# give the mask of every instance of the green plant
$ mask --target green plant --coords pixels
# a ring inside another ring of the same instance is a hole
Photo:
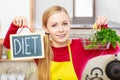
[[[111,43],[114,49],[115,47],[116,49],[116,45],[117,41],[120,46],[120,36],[117,35],[116,31],[110,28],[103,28],[95,33],[94,34],[92,37],[91,36],[89,40],[93,42],[85,47],[88,49],[97,48],[98,46],[97,47],[98,43],[101,43],[101,45],[106,45],[107,43]]]

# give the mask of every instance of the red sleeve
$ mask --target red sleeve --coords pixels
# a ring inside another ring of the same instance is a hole
[[[36,64],[37,66],[39,62],[39,59],[34,59],[34,61]]]
[[[7,32],[4,40],[3,44],[6,48],[10,49],[10,37],[9,39],[10,35],[11,34],[16,34],[17,31],[19,27],[18,27],[12,23],[11,23],[10,27]]]

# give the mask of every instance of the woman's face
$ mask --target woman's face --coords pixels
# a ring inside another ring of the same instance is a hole
[[[49,17],[47,25],[46,30],[50,35],[50,39],[51,38],[53,42],[58,44],[59,43],[66,43],[66,41],[67,41],[69,37],[70,27],[70,21],[68,15],[63,11],[56,13]]]

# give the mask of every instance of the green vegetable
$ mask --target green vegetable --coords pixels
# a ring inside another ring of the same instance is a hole
[[[103,44],[103,46],[107,44],[107,43],[111,43],[114,49],[115,47],[116,49],[116,45],[117,41],[120,46],[120,36],[117,35],[116,31],[110,28],[103,28],[99,31],[98,31],[95,33],[94,34],[89,40],[93,42],[85,47],[88,49],[97,48],[98,48],[98,44],[101,43],[102,46]]]

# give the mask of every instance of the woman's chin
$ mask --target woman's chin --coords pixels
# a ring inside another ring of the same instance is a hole
[[[58,42],[63,43],[67,43],[65,42],[69,39],[59,39]]]

